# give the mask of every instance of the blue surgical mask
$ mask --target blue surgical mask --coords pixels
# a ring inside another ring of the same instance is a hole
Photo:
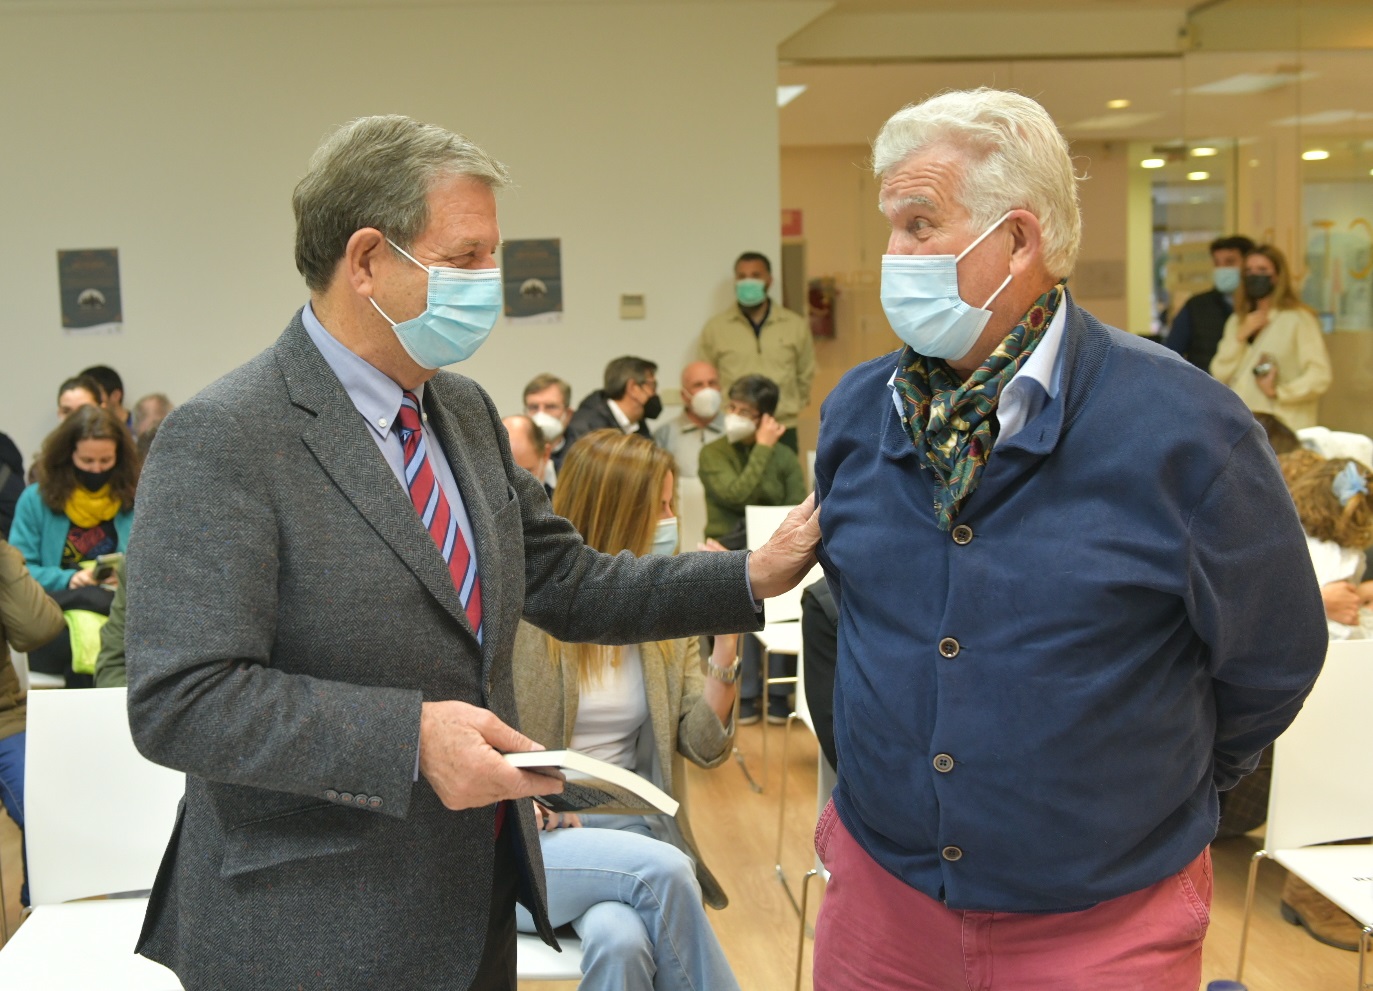
[[[657,525],[651,550],[651,554],[672,555],[676,553],[679,541],[678,522],[675,516],[659,520]]]
[[[974,240],[960,255],[884,255],[882,259],[881,301],[891,326],[900,339],[921,355],[948,360],[963,358],[978,340],[992,314],[987,308],[1012,280],[1011,274],[980,308],[973,308],[961,298],[958,286],[957,264],[1010,216],[1010,211]]]
[[[1234,293],[1239,287],[1241,280],[1241,271],[1239,267],[1231,266],[1213,268],[1214,285],[1217,290],[1226,294]]]
[[[372,298],[368,300],[391,326],[410,358],[423,368],[434,369],[467,359],[485,342],[494,326],[502,306],[502,283],[499,269],[472,270],[423,265],[407,252],[388,239],[388,243],[412,262],[428,272],[427,308],[418,317],[398,323],[392,320]]]

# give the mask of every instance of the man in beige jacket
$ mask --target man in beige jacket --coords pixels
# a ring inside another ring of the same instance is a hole
[[[736,304],[711,318],[702,331],[697,356],[718,368],[722,390],[727,393],[733,383],[747,374],[760,374],[778,383],[781,394],[776,419],[787,428],[780,442],[798,452],[797,421],[799,413],[809,402],[815,362],[812,340],[807,322],[802,316],[774,303],[767,294],[772,284],[771,262],[765,255],[752,251],[741,254],[734,265]]]

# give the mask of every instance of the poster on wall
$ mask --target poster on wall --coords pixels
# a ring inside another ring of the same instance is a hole
[[[561,323],[563,303],[560,250],[560,239],[543,239],[513,240],[505,243],[502,249],[502,276],[504,288],[504,314],[507,322],[514,324],[544,324]]]
[[[117,248],[101,249],[63,250],[57,251],[61,319],[64,332],[70,335],[113,334],[122,331],[122,301],[120,289]]]
[[[1364,183],[1307,183],[1304,188],[1303,206],[1307,217],[1316,218],[1308,222],[1306,257],[1308,273],[1302,289],[1302,300],[1317,312],[1325,331],[1373,331],[1373,221],[1373,199]]]

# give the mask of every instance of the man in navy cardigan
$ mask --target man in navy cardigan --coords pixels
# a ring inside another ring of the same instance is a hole
[[[834,711],[839,783],[816,837],[833,879],[816,929],[816,988],[1196,989],[1212,888],[1208,846],[1217,828],[1217,791],[1233,787],[1295,716],[1321,668],[1326,642],[1322,605],[1300,526],[1263,432],[1235,395],[1171,352],[1096,321],[1063,290],[1080,242],[1080,215],[1067,145],[1041,106],[1017,94],[985,90],[945,94],[895,114],[876,140],[873,159],[892,232],[883,266],[883,304],[905,348],[852,369],[825,402],[816,463],[826,573],[840,610]]]

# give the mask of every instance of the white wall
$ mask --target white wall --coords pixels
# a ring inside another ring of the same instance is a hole
[[[778,253],[777,44],[826,5],[793,2],[506,4],[458,7],[309,9],[65,9],[0,11],[0,89],[7,97],[0,166],[3,280],[0,295],[0,424],[30,457],[53,424],[57,382],[90,363],[110,363],[123,374],[130,397],[163,390],[179,402],[271,343],[307,295],[292,262],[291,190],[324,133],[356,115],[397,112],[462,131],[510,166],[517,184],[498,205],[504,238],[562,237],[566,313],[561,326],[499,327],[490,342],[460,370],[483,382],[504,411],[518,408],[523,382],[541,370],[564,374],[580,396],[598,386],[605,361],[627,352],[660,362],[660,380],[673,385],[706,316],[728,303],[731,260],[744,248]],[[122,336],[63,337],[58,306],[57,249],[118,247],[126,318]],[[647,293],[647,320],[620,321],[617,299],[622,290]]]

